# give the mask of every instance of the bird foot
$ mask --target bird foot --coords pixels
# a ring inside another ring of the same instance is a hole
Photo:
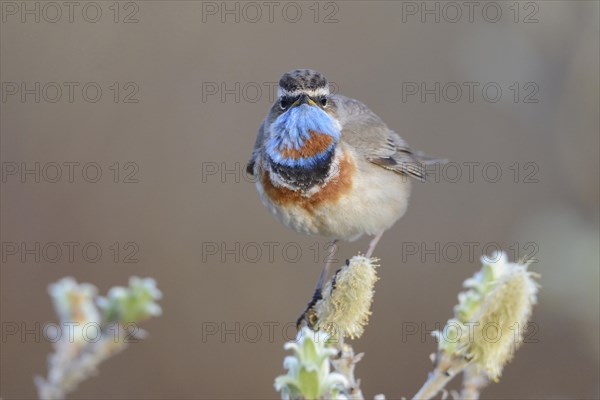
[[[316,312],[315,307],[318,301],[322,299],[322,288],[317,288],[314,293],[311,300],[310,300],[305,309],[297,320],[296,325],[297,330],[299,330],[304,322],[309,328],[314,329],[318,321]]]

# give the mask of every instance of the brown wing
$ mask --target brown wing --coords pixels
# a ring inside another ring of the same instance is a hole
[[[339,95],[334,96],[337,105],[338,117],[342,126],[342,139],[352,146],[358,153],[363,155],[367,160],[381,167],[400,174],[414,177],[421,180],[426,180],[426,165],[445,161],[430,157],[420,152],[413,151],[403,139],[395,132],[388,128],[386,124],[364,104],[356,100]]]

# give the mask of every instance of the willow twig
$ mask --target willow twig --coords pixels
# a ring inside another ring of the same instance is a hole
[[[413,400],[424,400],[431,399],[441,391],[442,391],[448,382],[467,367],[469,363],[469,361],[463,357],[459,357],[443,354],[436,356],[436,365],[434,370],[429,373],[428,379],[417,393],[414,395]]]
[[[478,372],[474,365],[470,365],[464,369],[463,376],[463,382],[461,394],[461,400],[478,400],[480,395],[481,390],[490,382],[482,372]]]

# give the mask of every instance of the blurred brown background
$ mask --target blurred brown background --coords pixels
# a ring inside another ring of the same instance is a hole
[[[382,260],[372,318],[363,338],[354,342],[355,350],[367,353],[357,370],[367,397],[383,392],[389,399],[412,395],[425,380],[435,342],[425,333],[450,318],[462,281],[480,267],[479,256],[499,245],[514,259],[535,253],[542,289],[533,317],[536,328],[497,383],[484,390],[483,398],[598,398],[599,354],[599,98],[599,7],[596,1],[478,2],[469,22],[469,8],[438,2],[277,2],[273,3],[158,1],[76,3],[70,20],[68,7],[41,2],[2,2],[1,74],[2,240],[1,322],[22,324],[29,329],[56,320],[46,286],[66,275],[97,285],[102,294],[113,285],[125,285],[130,275],[154,277],[163,293],[163,316],[144,324],[150,338],[103,364],[97,377],[84,383],[71,398],[276,398],[272,380],[282,372],[283,342],[295,331],[289,327],[307,302],[321,268],[326,238],[300,236],[279,224],[261,205],[252,182],[241,174],[281,73],[306,66],[323,72],[341,93],[364,101],[415,148],[452,159],[455,170],[438,171],[430,184],[416,184],[408,214],[384,236],[376,253]],[[1,398],[35,398],[33,375],[46,373],[51,344],[31,335],[4,335],[1,346]],[[33,248],[38,241],[41,249],[51,243],[78,242],[72,263],[66,252],[53,264],[54,253],[27,254],[21,246]],[[341,246],[340,260],[367,249],[367,238]],[[80,251],[87,242],[103,251],[97,263],[85,259]],[[434,89],[439,82],[439,103],[433,94],[410,94],[414,88]],[[21,176],[23,167],[33,169],[39,161],[39,184],[34,173]],[[79,162],[70,183],[66,163]],[[136,263],[123,262],[137,244]],[[8,242],[20,246],[16,256],[5,250]],[[406,337],[407,327],[417,325],[420,333]],[[469,180],[468,162],[478,162]],[[62,178],[57,178],[54,162],[62,166]],[[468,85],[474,85],[474,97],[469,101]],[[457,85],[464,90],[455,102]],[[497,167],[503,175],[494,183]],[[216,326],[220,333],[207,335]]]

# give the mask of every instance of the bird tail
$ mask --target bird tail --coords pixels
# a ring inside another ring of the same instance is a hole
[[[435,156],[429,155],[421,151],[415,151],[413,154],[414,157],[418,162],[421,166],[420,177],[421,182],[429,182],[427,171],[427,166],[438,164],[442,165],[448,162],[449,160],[444,158],[440,158]]]
[[[450,160],[443,158],[441,158],[427,154],[421,151],[413,151],[413,154],[416,159],[420,162],[425,165],[440,164],[444,164],[448,162]]]

